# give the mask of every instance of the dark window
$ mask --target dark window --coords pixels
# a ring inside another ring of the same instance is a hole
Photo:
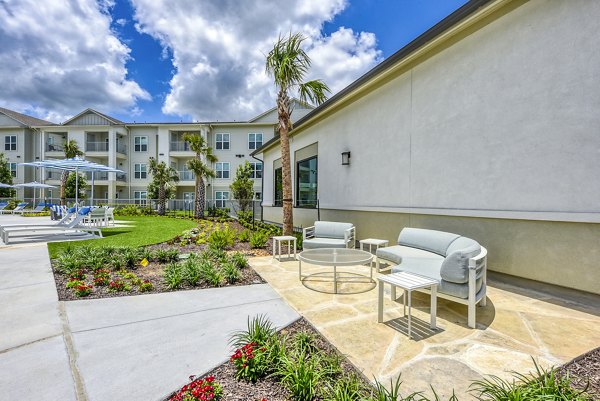
[[[317,156],[297,162],[296,177],[296,206],[306,208],[315,208],[317,203]]]
[[[17,137],[15,136],[5,136],[5,150],[8,151],[16,151],[17,149]]]
[[[255,179],[259,179],[262,178],[262,163],[258,162],[250,162],[251,167],[252,169],[251,178]]]
[[[274,206],[276,206],[281,207],[282,205],[283,196],[282,177],[282,168],[277,168],[274,172],[274,178],[275,182],[274,183]]]

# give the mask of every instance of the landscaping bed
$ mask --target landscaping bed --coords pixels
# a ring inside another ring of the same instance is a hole
[[[596,399],[600,401],[600,347],[580,356],[559,369],[559,373],[563,375],[568,374],[571,381],[571,386],[579,390],[585,390]]]

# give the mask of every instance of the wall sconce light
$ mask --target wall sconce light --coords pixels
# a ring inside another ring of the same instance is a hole
[[[244,154],[236,154],[235,156],[239,158],[243,158],[244,156]]]
[[[342,165],[350,165],[350,161],[351,153],[350,151],[346,151],[341,153],[342,159]]]
[[[164,153],[159,153],[159,156],[164,156]]]
[[[19,155],[17,155],[17,158],[21,158],[21,156]]]

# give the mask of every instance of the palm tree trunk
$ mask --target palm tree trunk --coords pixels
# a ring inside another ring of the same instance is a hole
[[[201,177],[197,174],[195,176],[195,188],[194,209],[194,217],[197,219],[203,218],[203,213],[200,203],[200,186],[203,185]]]
[[[163,183],[162,182],[159,186],[159,193],[158,195],[159,199],[158,214],[162,216],[165,214],[165,187]]]
[[[198,216],[197,218],[204,218],[205,198],[205,186],[202,177],[199,177],[199,184],[197,184],[196,191],[197,189],[196,198],[196,205]]]
[[[280,90],[277,99],[279,123],[280,142],[282,161],[283,212],[283,235],[293,235],[293,215],[292,192],[291,167],[289,139],[289,131],[292,126],[290,121],[289,98],[286,91]]]
[[[66,206],[66,184],[69,173],[69,171],[65,170],[63,170],[61,175],[60,196],[60,202],[62,206]]]

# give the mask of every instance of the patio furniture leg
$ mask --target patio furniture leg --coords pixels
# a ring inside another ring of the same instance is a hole
[[[411,291],[408,291],[408,336],[410,340],[411,338],[411,296]],[[406,290],[405,292],[405,297],[406,295]]]
[[[395,302],[396,302],[396,287],[393,285],[391,285],[391,300]]]
[[[406,315],[407,297],[407,290],[404,290],[403,295],[403,311],[404,315]],[[409,314],[410,317],[410,309],[411,295],[409,291],[408,296]]]
[[[272,259],[275,259],[276,257],[277,241],[276,239],[273,239],[273,244],[272,255]]]
[[[296,255],[297,250],[297,246],[296,239],[295,237],[293,241],[294,243],[294,259],[297,259],[297,253]]]
[[[337,278],[337,266],[334,265],[334,293],[336,294],[338,293]]]
[[[279,261],[281,261],[281,241],[278,241],[278,253]]]
[[[287,243],[288,241],[288,258],[291,257],[291,241],[288,240]]]
[[[301,268],[302,262],[303,261],[299,260],[299,278],[301,281],[302,277]]]
[[[381,281],[379,281],[378,298],[378,323],[384,322],[383,321],[383,308],[384,288],[384,283]]]
[[[436,330],[437,329],[436,325],[437,303],[437,285],[433,285],[431,288],[431,298],[430,319],[430,325],[432,330]]]

